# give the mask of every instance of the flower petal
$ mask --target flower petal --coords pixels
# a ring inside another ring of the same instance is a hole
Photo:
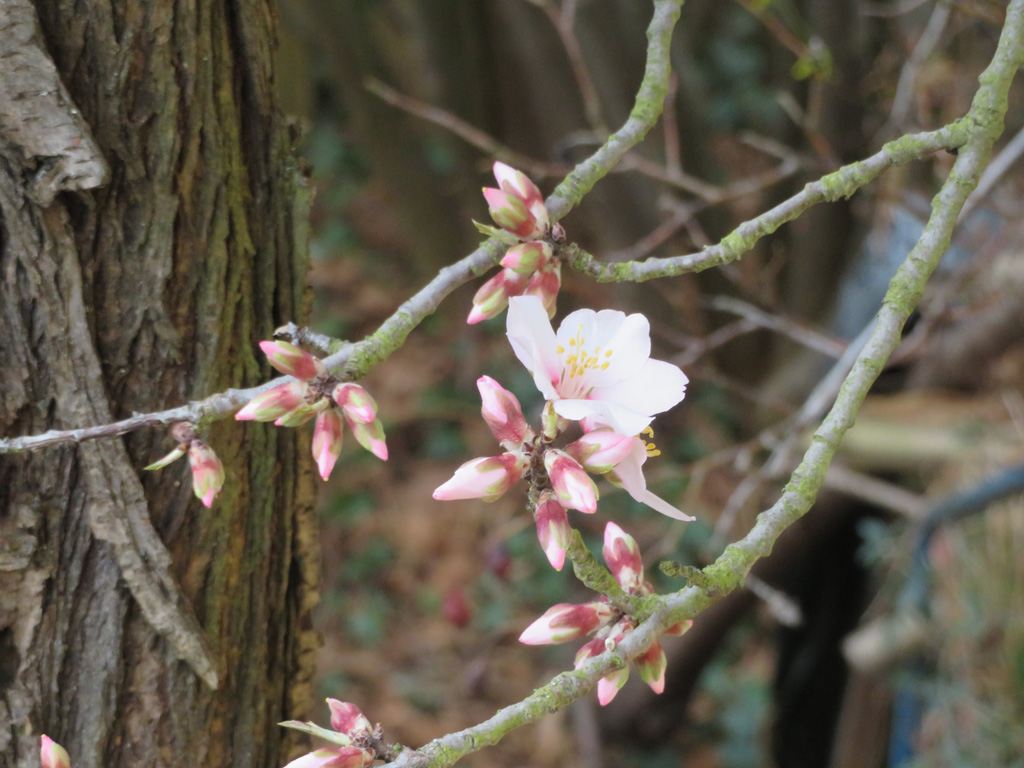
[[[642,404],[642,412],[646,414],[656,414],[671,409],[684,398],[688,379],[678,366],[663,361],[648,359],[638,366],[634,375],[595,390],[592,396],[597,399],[619,403],[631,403]],[[638,434],[640,430],[636,430],[626,434]]]
[[[522,296],[510,299],[507,321],[507,335],[517,357],[533,376],[536,385],[546,400],[557,400],[559,396],[555,388],[561,373],[561,360],[556,350],[557,342],[555,334],[551,327],[547,312],[541,300],[535,296]]]

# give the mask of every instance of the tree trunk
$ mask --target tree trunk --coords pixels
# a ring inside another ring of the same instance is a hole
[[[251,386],[271,374],[255,344],[280,323],[306,319],[306,188],[274,95],[272,59],[276,23],[269,0],[44,0],[35,9],[29,0],[0,0],[0,433],[13,436],[92,425],[184,404],[229,387]],[[225,463],[227,483],[209,511],[195,499],[184,460],[155,473],[140,470],[174,446],[165,428],[14,456],[0,456],[0,768],[39,766],[39,734],[46,733],[69,749],[74,767],[280,766],[288,745],[277,721],[307,714],[315,639],[309,620],[318,581],[314,487],[304,432],[224,421],[198,427]]]

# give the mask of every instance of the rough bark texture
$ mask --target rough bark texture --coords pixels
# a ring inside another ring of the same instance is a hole
[[[286,320],[305,319],[305,189],[285,123],[276,110],[272,70],[275,18],[267,0],[123,0],[0,1],[0,435],[9,436],[95,424],[183,403],[230,386],[250,386],[269,374],[254,345]],[[315,639],[308,621],[318,578],[312,474],[299,455],[309,450],[302,432],[220,422],[202,430],[224,462],[229,480],[209,512],[193,496],[185,461],[151,474],[140,470],[173,446],[165,430],[0,459],[0,768],[38,766],[39,734],[46,733],[67,747],[77,768],[132,766],[270,766],[280,764],[285,736],[275,723],[307,713]]]

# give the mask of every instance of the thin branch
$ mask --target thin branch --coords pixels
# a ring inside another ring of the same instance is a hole
[[[977,187],[971,194],[960,215],[961,221],[987,196],[998,181],[1017,161],[1024,152],[1024,127],[1013,138],[997,155],[987,167]]]
[[[548,17],[558,34],[567,56],[580,93],[587,122],[591,129],[603,137],[607,136],[608,128],[603,118],[598,90],[590,74],[577,36],[574,29],[577,6],[576,0],[564,0],[560,11],[549,2],[534,3],[540,7]]]
[[[839,358],[847,347],[846,342],[814,329],[802,323],[763,310],[742,300],[726,296],[714,296],[708,303],[714,309],[743,317],[760,327],[765,328],[786,336],[801,345],[833,358]]]
[[[609,264],[601,262],[575,245],[569,246],[570,257],[568,262],[573,268],[602,282],[640,281],[701,271],[731,262],[748,252],[764,237],[775,232],[781,225],[795,219],[805,211],[821,202],[832,202],[848,197],[892,167],[904,165],[938,151],[956,149],[966,142],[969,124],[963,118],[938,130],[905,136],[888,143],[877,153],[864,160],[850,164],[805,186],[802,191],[763,214],[740,225],[717,244],[696,253],[664,258]]]
[[[445,110],[425,103],[401,93],[375,78],[371,77],[364,80],[364,87],[369,91],[391,105],[445,129],[462,139],[485,154],[514,166],[535,179],[564,176],[570,169],[568,164],[545,163],[514,151],[498,141],[489,134]]]
[[[834,463],[829,468],[825,481],[825,487],[845,494],[896,513],[910,520],[921,520],[926,512],[927,504],[925,499],[896,485]]]

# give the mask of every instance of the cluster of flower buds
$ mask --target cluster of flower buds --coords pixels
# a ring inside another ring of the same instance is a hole
[[[548,239],[553,229],[560,232],[559,227],[552,228],[542,195],[536,185],[521,172],[497,161],[493,171],[500,188],[485,188],[483,192],[493,220],[505,231],[519,241],[509,248],[501,261],[502,270],[479,289],[473,299],[473,308],[467,320],[470,325],[495,316],[504,310],[512,296],[533,295],[540,299],[549,317],[554,315],[557,297],[561,282],[561,269]]]
[[[260,345],[274,369],[296,378],[255,397],[235,415],[236,420],[274,421],[277,426],[294,427],[316,418],[312,449],[322,479],[328,478],[342,449],[342,426],[344,418],[360,445],[384,461],[388,456],[383,428],[377,417],[377,404],[363,387],[350,382],[341,382],[327,370],[322,361],[298,347],[284,341],[261,341]]]
[[[172,426],[171,433],[178,444],[176,448],[162,458],[146,467],[145,470],[158,470],[168,465],[187,453],[193,479],[193,489],[195,494],[206,507],[210,508],[215,497],[223,487],[225,474],[222,462],[210,446],[197,438],[194,426],[187,422],[178,422]]]
[[[46,735],[41,735],[41,748],[40,753],[42,768],[70,768],[70,759],[66,750]]]
[[[580,604],[559,604],[552,607],[526,629],[519,638],[524,644],[537,645],[562,643],[593,634],[593,639],[583,645],[576,655],[575,668],[579,668],[590,658],[615,648],[638,625],[633,617],[614,608],[603,600]],[[643,567],[639,549],[634,539],[613,523],[608,523],[605,530],[603,556],[611,573],[622,590],[630,595],[641,596],[654,593],[651,585],[643,579]],[[656,641],[635,660],[642,679],[657,693],[664,691],[666,658],[660,643]],[[630,667],[626,666],[600,679],[597,687],[599,701],[603,706],[610,702],[628,679]],[[670,627],[665,634],[681,635],[693,624],[689,620]]]
[[[539,491],[535,510],[538,538],[552,566],[559,570],[563,567],[570,531],[566,510],[573,509],[590,514],[596,512],[599,491],[589,473],[603,474],[612,470],[631,454],[634,441],[632,437],[620,435],[608,428],[598,428],[588,432],[562,449],[550,446],[550,439],[559,433],[566,422],[560,419],[552,408],[544,409],[542,434],[538,436],[529,425],[515,396],[490,377],[482,376],[477,383],[482,401],[482,415],[495,437],[507,452],[499,456],[477,458],[464,463],[449,480],[434,491],[433,498],[440,500],[480,498],[485,501],[495,501],[528,473]]]
[[[331,712],[331,731],[309,722],[287,721],[279,725],[307,733],[336,745],[335,747],[317,749],[289,763],[285,768],[365,768],[373,764],[381,747],[382,732],[379,725],[373,726],[356,705],[328,698],[327,702]]]

